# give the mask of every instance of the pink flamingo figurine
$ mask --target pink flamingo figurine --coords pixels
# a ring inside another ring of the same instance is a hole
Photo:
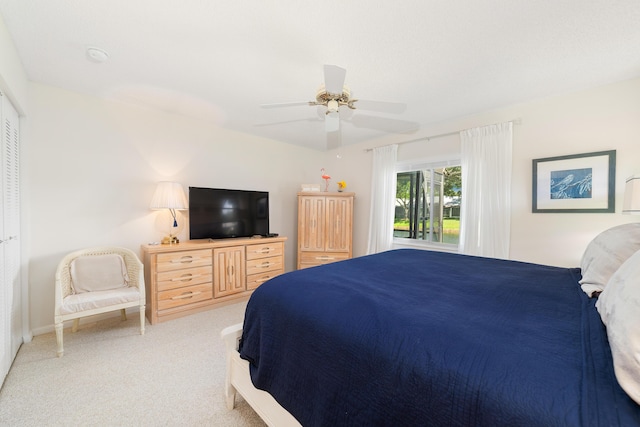
[[[329,182],[331,178],[328,174],[325,173],[325,169],[323,167],[321,170],[322,174],[321,176],[325,181],[325,190],[323,191],[327,192],[328,190]]]

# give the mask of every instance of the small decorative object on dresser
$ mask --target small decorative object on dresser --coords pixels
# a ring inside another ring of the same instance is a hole
[[[237,301],[248,296],[262,283],[284,272],[284,244],[286,237],[260,238],[259,239],[243,238],[213,240],[208,242],[188,242],[169,246],[153,245],[142,245],[142,256],[145,268],[146,298],[146,316],[152,324],[210,309],[220,304]]]
[[[347,185],[345,181],[343,180],[337,182],[338,192],[342,192],[346,189]]]
[[[355,193],[349,192],[322,192],[318,193],[308,192],[299,192],[298,197],[298,233],[297,268],[300,269],[352,258],[352,240],[353,204]]]
[[[328,190],[329,182],[331,178],[331,176],[326,173],[324,168],[322,168],[321,171],[322,175],[321,176],[324,181],[325,179],[325,187],[324,191],[327,192]]]
[[[301,190],[302,192],[315,191],[320,191],[320,187],[322,187],[318,184],[301,184]]]

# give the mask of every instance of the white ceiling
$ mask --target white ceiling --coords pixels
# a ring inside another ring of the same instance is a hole
[[[322,150],[327,146],[323,118],[311,105],[264,110],[260,104],[312,100],[323,79],[323,64],[333,64],[347,69],[346,82],[355,98],[406,103],[406,112],[396,115],[357,110],[348,118],[342,106],[342,144],[352,144],[405,130],[406,121],[419,125],[410,135],[420,134],[419,126],[482,111],[640,76],[640,0],[415,0],[403,1],[355,0],[236,0],[0,0],[0,10],[31,81],[92,95],[140,104],[199,118],[229,129]],[[110,59],[100,65],[87,59],[86,49],[92,45],[108,51]],[[360,128],[362,123],[383,129]]]

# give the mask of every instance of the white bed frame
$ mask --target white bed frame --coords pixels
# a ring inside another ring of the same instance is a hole
[[[236,392],[240,394],[255,411],[270,427],[301,427],[301,424],[268,393],[254,387],[250,377],[248,361],[240,358],[238,350],[238,343],[242,334],[242,322],[224,329],[220,334],[225,344],[227,365],[225,385],[225,397],[228,410],[234,409]]]

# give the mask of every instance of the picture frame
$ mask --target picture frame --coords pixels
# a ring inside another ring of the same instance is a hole
[[[615,176],[616,150],[604,151],[536,159],[532,160],[532,213],[615,213]]]

